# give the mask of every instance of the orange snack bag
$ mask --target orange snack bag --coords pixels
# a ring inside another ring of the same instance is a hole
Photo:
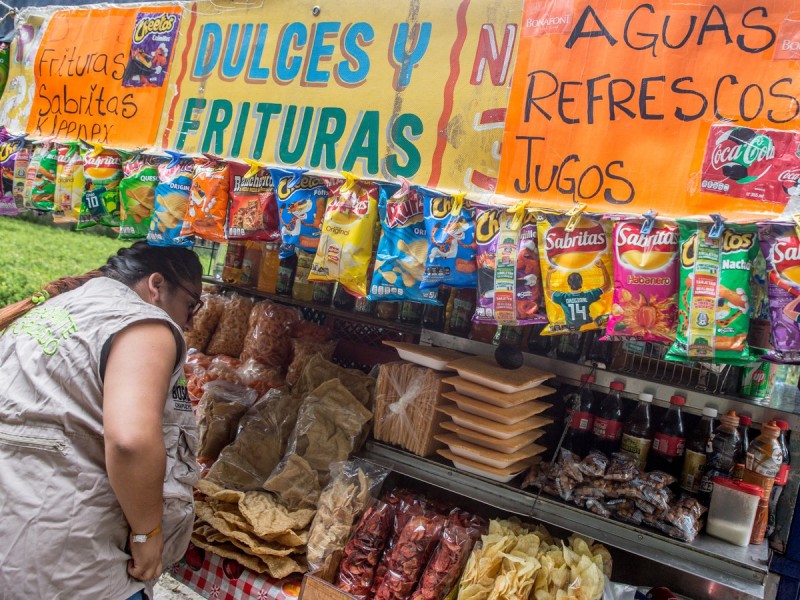
[[[181,236],[195,235],[206,240],[221,243],[225,243],[225,223],[227,214],[229,183],[229,167],[227,163],[214,158],[205,158],[196,160],[194,176],[190,190],[190,196],[181,231]]]

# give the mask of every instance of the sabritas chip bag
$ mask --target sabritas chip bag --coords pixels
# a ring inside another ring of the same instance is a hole
[[[164,160],[155,156],[138,153],[131,155],[124,156],[123,165],[123,178],[120,182],[121,220],[120,226],[119,239],[142,239],[146,238],[154,208],[155,200],[155,190],[158,183],[158,165]]]
[[[767,263],[769,308],[771,327],[770,339],[773,349],[770,353],[783,362],[800,362],[800,238],[795,224],[770,222],[758,225],[760,244]]]
[[[751,307],[749,285],[751,268],[758,248],[757,229],[755,225],[725,224],[720,236],[716,238],[710,237],[713,224],[679,219],[680,241],[680,277],[679,314],[676,340],[666,355],[667,360],[683,361],[687,360],[739,365],[745,365],[756,360],[747,343]]]
[[[194,170],[194,161],[181,153],[167,151],[172,160],[158,166],[159,180],[155,193],[155,209],[151,220],[147,238],[148,243],[158,246],[175,246],[190,247],[194,244],[192,237],[181,235],[183,218],[186,214]]]
[[[59,147],[58,152],[57,172],[54,199],[54,222],[67,223],[74,222],[84,194],[84,165],[79,142],[72,142]]]
[[[315,253],[319,244],[320,236],[320,229],[325,211],[326,204],[330,195],[330,190],[323,179],[315,176],[307,175],[304,170],[293,170],[274,168],[270,170],[278,203],[281,228],[281,239],[280,258],[287,258],[293,256],[295,247],[307,253]]]
[[[248,165],[233,163],[229,164],[230,174],[230,204],[227,220],[226,235],[229,240],[276,241],[280,239],[280,226],[276,196],[271,173],[268,168],[252,161],[248,161]]]
[[[614,301],[606,332],[610,338],[625,337],[647,341],[667,343],[674,341],[677,319],[677,297],[679,286],[678,241],[678,226],[657,220],[649,233],[644,234],[642,228],[648,221],[642,218],[621,220],[613,226],[614,254]]]
[[[464,198],[465,194],[445,195],[435,191],[422,188],[424,215],[427,235],[430,241],[421,290],[430,289],[437,290],[442,284],[457,288],[475,288],[477,284],[477,276],[474,209]]]
[[[101,145],[95,145],[93,149],[86,151],[83,156],[84,166],[85,189],[79,210],[77,230],[100,224],[109,227],[118,227],[120,223],[120,207],[119,184],[123,177],[122,164],[122,158],[118,151],[103,148]]]
[[[378,203],[382,232],[378,247],[373,275],[368,298],[373,301],[395,301],[406,300],[424,303],[438,303],[436,290],[421,290],[420,286],[425,266],[428,248],[428,242],[423,215],[423,203],[421,194],[404,180],[401,188],[394,184],[379,184],[379,198]]]
[[[26,184],[26,201],[29,189],[30,202],[29,207],[41,211],[52,211],[54,204],[55,183],[58,153],[57,146],[51,142],[36,143],[28,169]]]
[[[549,324],[541,333],[547,335],[604,328],[612,305],[611,227],[608,220],[601,220],[599,216],[586,214],[574,216],[541,213],[538,225],[539,249],[546,307]],[[566,231],[570,219],[575,219],[575,228],[570,232]]]
[[[181,236],[195,235],[199,237],[213,242],[222,243],[226,242],[225,233],[225,223],[227,214],[229,182],[229,169],[228,164],[218,159],[210,158],[202,158],[195,162],[194,174],[191,185],[190,196],[181,231]]]
[[[375,183],[358,181],[351,174],[346,173],[344,182],[338,188],[328,203],[321,229],[321,236],[308,281],[337,281],[353,294],[363,298],[367,293],[367,274],[371,262],[377,214],[378,187]]]

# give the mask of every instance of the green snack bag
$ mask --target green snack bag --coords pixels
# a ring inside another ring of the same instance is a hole
[[[36,210],[49,212],[54,210],[55,184],[57,171],[58,149],[55,143],[48,142],[42,142],[35,150],[28,168],[28,174],[26,184],[26,190],[28,185],[30,190],[30,207]]]
[[[117,151],[106,149],[96,143],[93,149],[88,151],[84,155],[84,167],[85,189],[78,217],[77,229],[83,229],[99,224],[110,227],[118,227],[120,223],[120,206],[119,183],[123,176],[121,156]]]
[[[155,156],[137,153],[132,155],[123,155],[123,177],[119,185],[121,205],[121,217],[119,239],[129,240],[146,238],[154,208],[155,190],[159,182],[158,171],[158,165],[163,161]]]
[[[6,41],[2,41],[0,44],[0,96],[2,96],[8,80],[10,52],[10,44]]]
[[[751,305],[750,292],[750,274],[758,249],[757,227],[753,224],[704,223],[693,220],[678,220],[680,235],[680,271],[681,291],[679,299],[679,314],[676,340],[665,357],[670,361],[697,361],[736,365],[745,365],[757,361],[747,342],[750,324]]]

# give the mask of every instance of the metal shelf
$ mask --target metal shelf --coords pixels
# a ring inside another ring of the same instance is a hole
[[[538,520],[597,540],[603,543],[716,583],[729,589],[728,595],[721,589],[719,597],[733,597],[732,591],[755,598],[764,598],[768,570],[768,549],[766,544],[741,548],[702,534],[691,544],[683,543],[655,533],[597,516],[587,511],[544,496],[538,498],[532,493],[466,473],[438,460],[424,459],[375,441],[368,441],[361,455],[401,474],[502,510]]]

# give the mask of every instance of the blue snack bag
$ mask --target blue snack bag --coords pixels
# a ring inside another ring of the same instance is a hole
[[[420,290],[428,249],[428,242],[423,212],[423,197],[419,191],[410,187],[407,181],[403,180],[403,184],[400,188],[395,184],[379,184],[379,197],[378,206],[382,229],[382,234],[378,247],[368,299],[374,301],[399,301],[404,300],[432,304],[439,304],[436,289]]]
[[[422,188],[425,226],[430,243],[421,289],[436,289],[442,284],[457,288],[475,288],[477,284],[477,274],[474,209],[464,200],[465,194],[446,195]]]
[[[184,219],[188,205],[195,165],[194,160],[181,153],[166,151],[171,158],[169,162],[158,166],[159,182],[155,189],[155,204],[154,211],[147,236],[148,243],[158,246],[175,246],[190,247],[194,244],[192,235],[181,235]]]
[[[326,183],[322,178],[305,174],[307,170],[274,168],[270,170],[278,204],[281,232],[280,258],[287,258],[293,255],[296,248],[308,253],[315,254],[319,244],[321,226],[330,192]]]

